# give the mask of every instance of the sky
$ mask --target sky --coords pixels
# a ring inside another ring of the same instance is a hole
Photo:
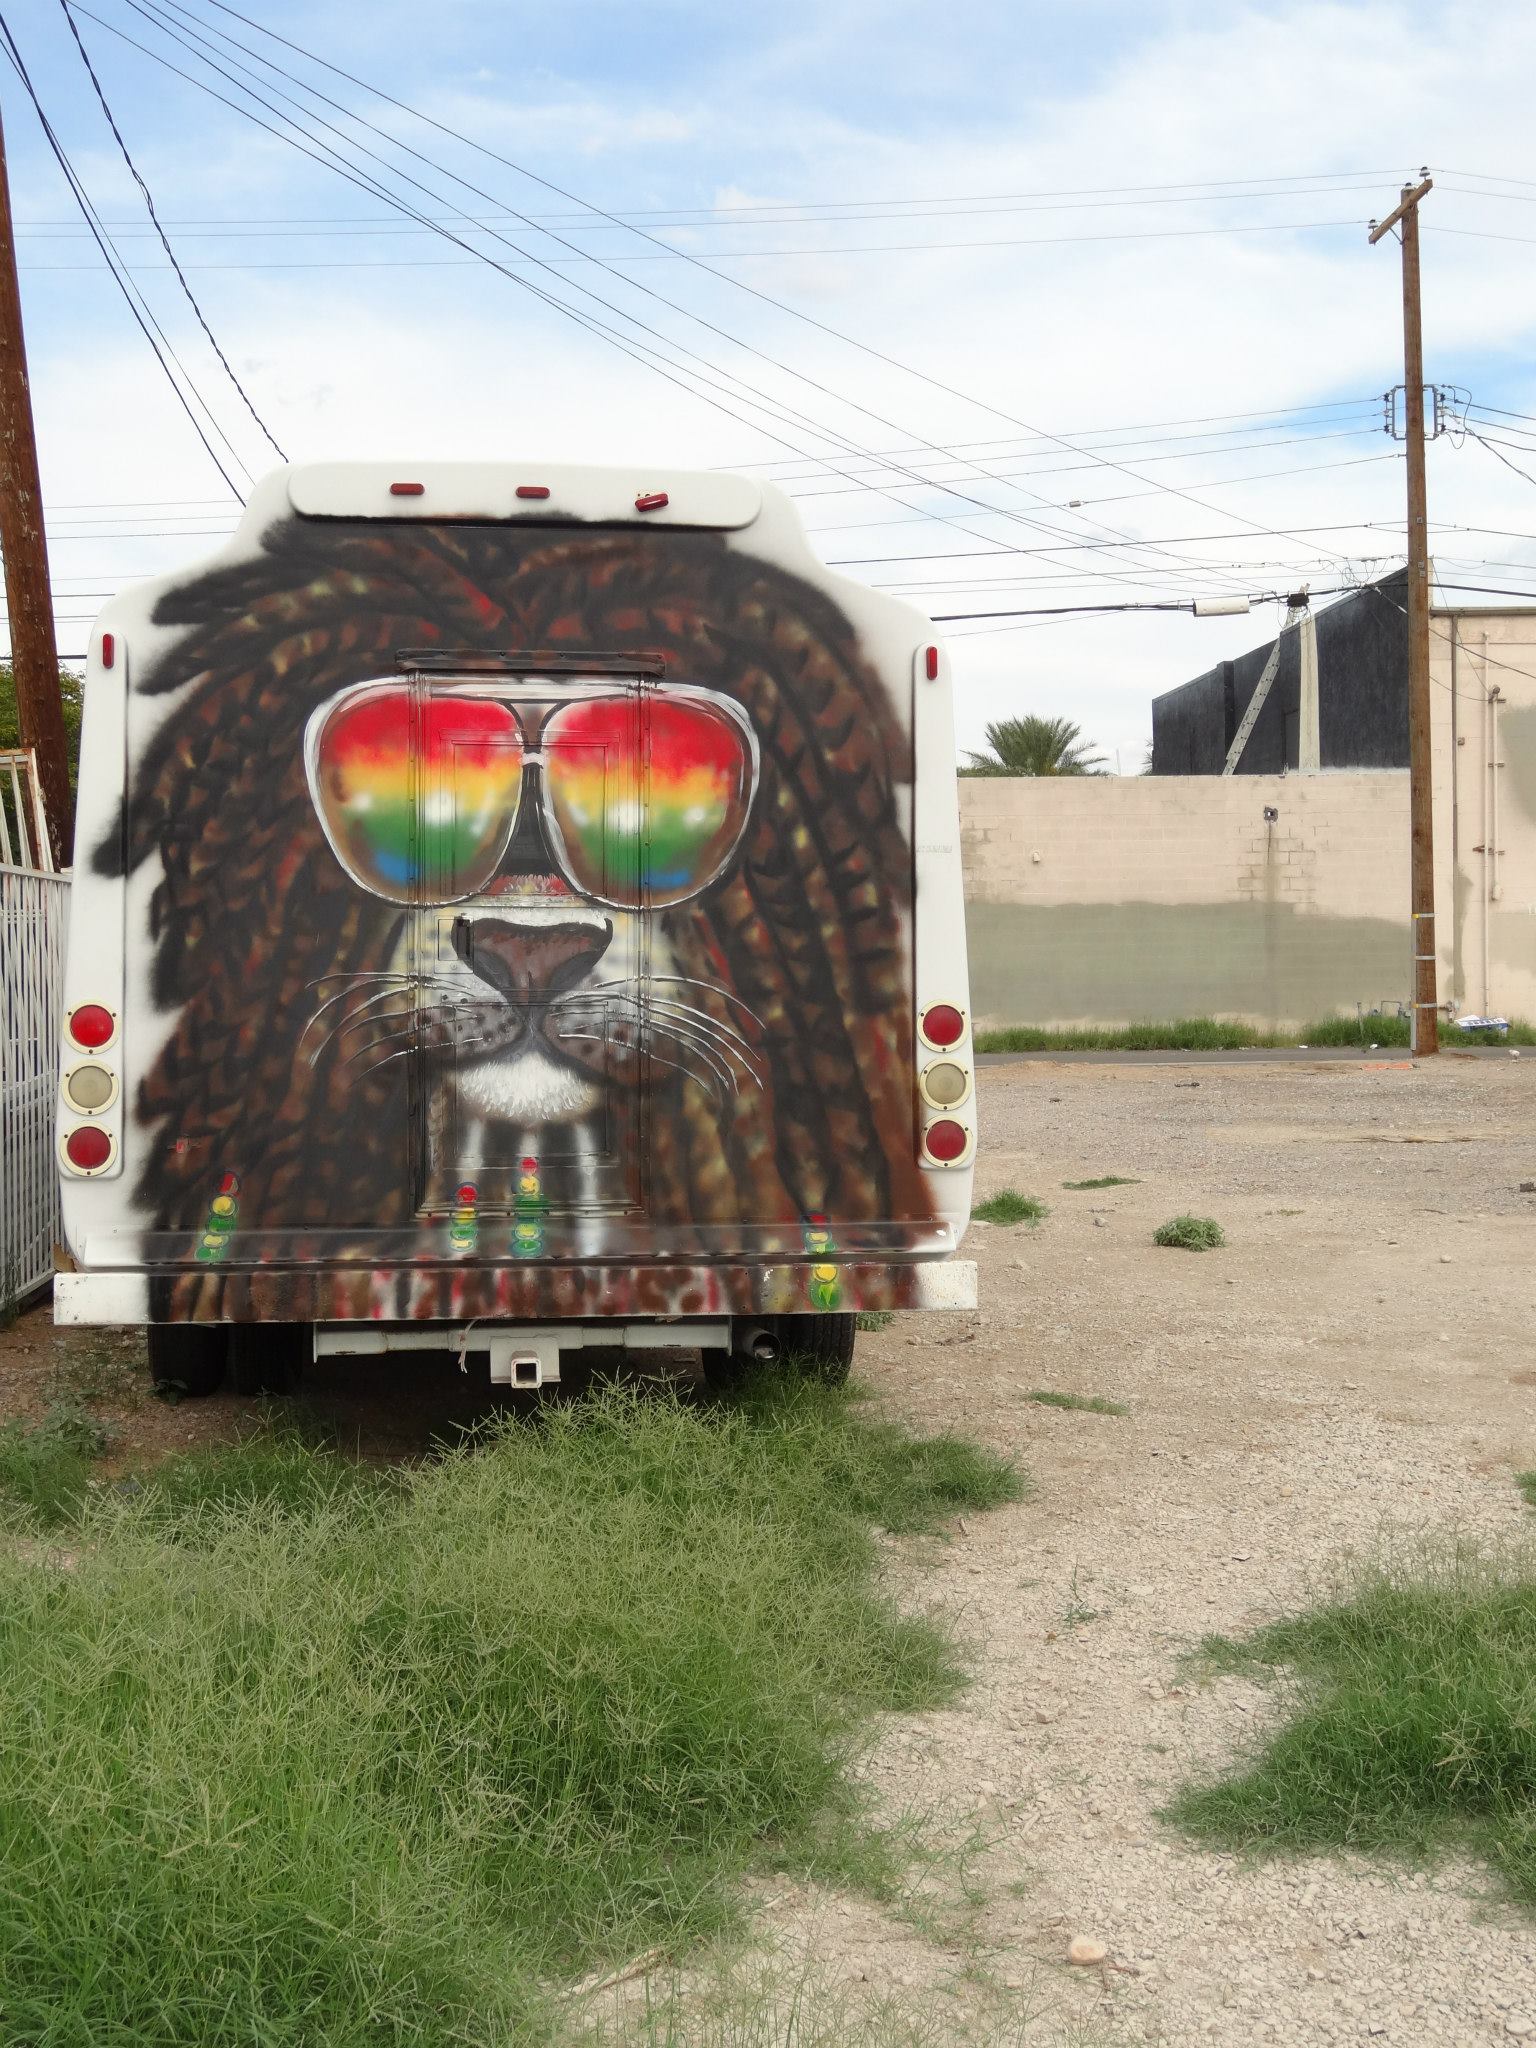
[[[1536,157],[1529,139],[1536,13],[1525,0],[1440,5],[982,0],[783,0],[766,13],[695,0],[240,0],[245,18],[208,0],[75,0],[72,18],[205,320],[260,421],[222,368],[153,231],[57,0],[14,0],[7,21],[44,113],[201,403],[219,473],[107,270],[11,65],[0,79],[62,651],[78,654],[103,595],[139,575],[198,560],[231,525],[248,476],[290,459],[491,457],[743,468],[794,493],[821,558],[941,615],[1029,612],[950,623],[961,747],[980,747],[987,721],[1028,712],[1075,720],[1114,770],[1142,768],[1153,695],[1273,635],[1276,592],[1345,589],[1403,559],[1403,449],[1382,428],[1381,394],[1403,376],[1399,252],[1365,233],[1424,164],[1436,180],[1423,208],[1425,375],[1455,395],[1428,460],[1433,548],[1447,602],[1479,603],[1474,585],[1536,598]],[[1193,618],[1195,593],[1260,598],[1249,617]],[[1116,603],[1185,609],[1039,614]],[[412,221],[371,182],[459,238]]]

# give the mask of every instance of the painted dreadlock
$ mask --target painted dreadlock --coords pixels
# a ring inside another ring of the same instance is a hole
[[[908,741],[845,616],[814,586],[704,534],[287,520],[269,529],[258,557],[211,572],[162,601],[156,622],[187,630],[137,688],[150,697],[181,693],[139,766],[120,831],[96,856],[105,869],[162,863],[152,911],[156,999],[178,1019],[138,1098],[136,1113],[162,1137],[137,1190],[161,1229],[195,1225],[215,1163],[240,1163],[247,1209],[266,1229],[408,1232],[412,1225],[412,1059],[390,1058],[359,1074],[347,1031],[370,986],[348,978],[390,972],[399,954],[404,913],[352,885],[330,854],[307,794],[301,738],[312,709],[348,683],[393,671],[398,647],[662,654],[668,673],[737,698],[759,732],[763,775],[752,822],[732,871],[698,899],[658,914],[679,968],[703,987],[690,993],[723,1027],[737,1022],[736,995],[764,1022],[765,1089],[714,1100],[680,1074],[656,1068],[647,1206],[676,1233],[733,1220],[789,1225],[813,1210],[861,1221],[928,1212],[912,1144],[910,1010],[911,856],[897,817],[897,789],[912,778]],[[410,994],[379,981],[372,1013],[410,1046]],[[334,988],[338,1027],[312,1062],[300,1041]]]

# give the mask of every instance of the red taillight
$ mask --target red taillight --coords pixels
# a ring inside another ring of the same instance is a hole
[[[424,494],[425,486],[420,482],[406,481],[392,482],[389,488],[391,495],[398,497],[418,497]]]
[[[533,500],[547,500],[551,494],[550,488],[545,486],[523,485],[516,487],[515,495],[518,499]]]
[[[97,1050],[108,1044],[115,1034],[116,1024],[112,1013],[103,1005],[88,1003],[78,1007],[69,1015],[67,1028],[73,1041],[85,1050]]]
[[[71,1132],[65,1142],[65,1153],[71,1165],[84,1172],[94,1171],[106,1165],[112,1155],[112,1140],[106,1131],[94,1125],[83,1125]]]
[[[940,1119],[928,1127],[924,1135],[924,1143],[930,1157],[942,1163],[951,1163],[963,1156],[969,1143],[969,1135],[964,1126],[954,1119]]]
[[[929,646],[926,650],[925,666],[927,680],[932,681],[937,679],[939,671],[939,649],[935,646]]]
[[[669,502],[668,494],[664,491],[639,494],[635,500],[635,509],[640,512],[648,512],[665,508]]]
[[[920,1022],[921,1032],[929,1044],[941,1049],[948,1049],[959,1042],[965,1031],[965,1017],[958,1008],[949,1004],[938,1004],[932,1006],[923,1013]]]
[[[109,670],[114,666],[115,654],[115,636],[109,632],[104,632],[101,637],[100,648],[100,656],[102,668]]]

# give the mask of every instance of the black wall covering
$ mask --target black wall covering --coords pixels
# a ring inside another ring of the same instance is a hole
[[[1406,679],[1406,571],[1402,571],[1317,610],[1321,765],[1326,769],[1404,768],[1408,762]],[[1152,773],[1162,775],[1220,774],[1228,747],[1262,675],[1272,641],[1153,699]],[[1237,773],[1278,773],[1297,766],[1299,710],[1299,652],[1297,634],[1284,635],[1278,674],[1238,764]]]

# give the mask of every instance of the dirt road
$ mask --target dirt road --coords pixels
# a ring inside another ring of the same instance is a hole
[[[951,1424],[1017,1456],[1037,1481],[1032,1502],[975,1520],[909,1590],[959,1615],[977,1654],[975,1686],[958,1710],[890,1729],[873,1769],[888,1806],[969,1811],[992,1836],[976,1871],[985,1898],[963,1939],[935,1947],[890,1917],[804,1894],[769,1913],[787,1946],[872,1985],[952,1986],[961,2012],[973,1968],[1054,2008],[1026,2039],[1071,2037],[1074,2017],[1104,2042],[1485,2043],[1536,2031],[1536,1927],[1497,1902],[1478,1868],[1453,1861],[1429,1875],[1346,1858],[1253,1866],[1187,1845],[1155,1813],[1192,1773],[1239,1752],[1275,1704],[1246,1682],[1189,1683],[1178,1659],[1208,1631],[1236,1631],[1304,1600],[1339,1563],[1392,1528],[1513,1532],[1535,1521],[1512,1485],[1512,1470],[1536,1466],[1536,1193],[1536,1069],[1532,1059],[1476,1062],[1157,1067],[1020,1063],[984,1073],[981,1193],[1010,1187],[1051,1204],[1041,1228],[976,1228],[983,1311],[948,1328],[910,1318],[860,1342],[859,1369],[894,1414],[928,1426]],[[1200,1255],[1153,1247],[1153,1228],[1184,1210],[1218,1218],[1230,1248]],[[1055,1410],[1027,1399],[1037,1387],[1106,1396],[1129,1407],[1127,1417]],[[1064,1953],[1075,1935],[1105,1944],[1107,1968],[1070,1969]],[[1136,1185],[1070,1193],[1061,1184],[1113,1174]]]
[[[1426,1873],[1347,1858],[1251,1865],[1188,1845],[1156,1813],[1191,1774],[1239,1753],[1276,1704],[1246,1682],[1192,1682],[1179,1662],[1207,1631],[1234,1632],[1306,1600],[1346,1558],[1393,1530],[1536,1531],[1511,1472],[1536,1466],[1536,1193],[1536,1059],[1449,1059],[1416,1070],[1406,1062],[1153,1066],[1027,1062],[984,1070],[981,1194],[1010,1187],[1050,1203],[1041,1227],[975,1228],[984,1307],[976,1317],[905,1317],[861,1339],[857,1371],[891,1413],[925,1428],[954,1427],[1013,1453],[1035,1478],[1030,1502],[972,1520],[919,1561],[896,1547],[891,1567],[906,1598],[954,1616],[974,1654],[975,1684],[955,1710],[890,1725],[868,1767],[888,1813],[916,1812],[978,1845],[966,1866],[940,1866],[927,1913],[776,1883],[762,1887],[760,1958],[780,1986],[800,1978],[930,2014],[933,2040],[996,2038],[994,2023],[1028,2008],[1027,2042],[1484,2044],[1536,2033],[1536,1927],[1498,1902],[1483,1871],[1455,1860]],[[379,1456],[416,1450],[466,1392],[452,1375],[409,1402],[341,1380],[317,1391],[352,1441]],[[147,1402],[125,1415],[118,1456],[129,1461],[232,1432],[247,1405],[222,1397],[172,1410]],[[59,1371],[47,1320],[34,1315],[0,1338],[0,1385],[11,1408],[35,1408]],[[1185,1210],[1219,1219],[1229,1248],[1199,1255],[1153,1247],[1154,1226]],[[1028,1399],[1039,1388],[1109,1397],[1125,1416],[1053,1410]],[[73,1371],[110,1371],[115,1340],[79,1335]],[[1102,1967],[1070,1968],[1065,1950],[1078,1935],[1105,1945]],[[1134,1184],[1070,1192],[1062,1184],[1109,1175]]]

